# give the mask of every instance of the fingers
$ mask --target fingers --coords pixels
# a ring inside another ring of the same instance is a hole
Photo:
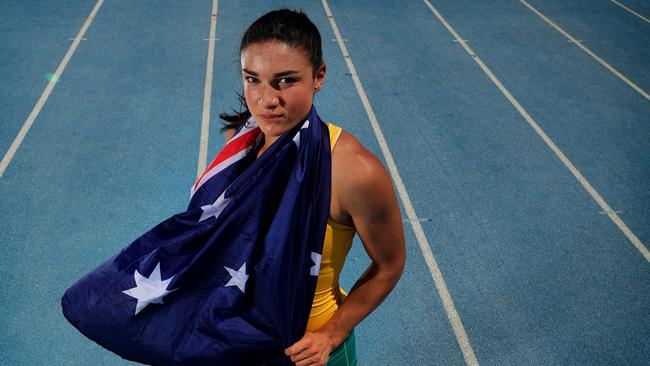
[[[328,355],[321,356],[318,352],[318,350],[314,348],[308,348],[291,360],[297,365],[295,366],[325,366],[327,362]]]
[[[311,345],[308,341],[304,335],[303,338],[290,347],[284,350],[286,355],[292,357],[290,356],[296,355],[300,353]]]
[[[325,352],[322,352],[310,334],[306,334],[301,340],[285,350],[285,354],[294,362],[296,366],[325,366],[329,355]]]
[[[289,348],[285,352],[296,365],[309,365],[313,362],[317,361],[318,349],[314,347],[313,340],[307,337],[302,337],[304,338]]]
[[[326,363],[321,362],[316,358],[309,358],[302,361],[296,362],[295,365],[298,366],[324,366],[325,364]]]

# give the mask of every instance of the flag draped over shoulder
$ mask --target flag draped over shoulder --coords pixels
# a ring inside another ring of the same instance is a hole
[[[328,130],[313,106],[306,118],[293,129],[283,135],[256,160],[254,147],[261,140],[261,131],[252,118],[233,136],[193,187],[187,211],[174,215],[145,233],[115,255],[87,274],[65,292],[61,301],[64,316],[84,335],[106,348],[129,360],[159,365],[292,365],[282,351],[304,335],[316,285],[330,200],[331,158]]]

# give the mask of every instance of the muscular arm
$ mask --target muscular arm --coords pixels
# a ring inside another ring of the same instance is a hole
[[[333,178],[333,185],[341,211],[351,219],[372,262],[356,282],[345,300],[326,324],[313,334],[307,333],[303,339],[288,349],[287,353],[298,366],[313,364],[315,357],[310,355],[310,361],[300,357],[302,351],[318,349],[323,362],[322,354],[327,355],[342,343],[351,331],[358,323],[379,306],[397,283],[403,270],[405,258],[405,243],[401,215],[390,177],[380,161],[363,147],[350,135],[346,138],[343,134],[336,147],[333,162],[337,174]],[[342,151],[336,152],[340,147]]]
[[[348,296],[332,317],[319,331],[327,335],[332,341],[334,347],[338,346],[355,326],[381,303],[397,283],[403,270],[405,258],[405,245],[401,215],[390,177],[381,163],[374,155],[364,149],[347,158],[352,161],[342,166],[341,175],[343,180],[338,195],[342,210],[350,216],[372,263],[355,283]]]

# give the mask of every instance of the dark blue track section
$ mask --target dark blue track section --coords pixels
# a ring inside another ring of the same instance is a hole
[[[333,1],[328,2],[391,150],[480,365],[650,365],[650,265],[597,204],[422,1]],[[106,0],[38,118],[0,181],[0,243],[4,248],[0,269],[5,284],[0,289],[0,365],[132,365],[84,338],[61,317],[59,297],[74,281],[155,224],[185,208],[196,175],[212,1]],[[432,3],[604,198],[645,245],[650,244],[650,118],[650,103],[518,1],[441,0]],[[0,3],[0,110],[0,145],[4,154],[47,84],[46,74],[53,73],[96,2],[75,0],[66,2],[12,1]],[[320,1],[246,1],[219,1],[215,55],[208,163],[224,144],[217,113],[238,108],[237,93],[242,90],[238,52],[241,35],[249,23],[268,10],[284,6],[302,7],[321,30],[328,79],[315,101],[322,118],[343,126],[379,157],[384,159]],[[462,365],[466,364],[410,224],[405,222],[408,258],[403,278],[385,302],[356,328],[360,365]],[[648,92],[650,25],[609,1],[531,1],[532,5]],[[340,280],[348,291],[369,263],[360,240],[356,239]],[[622,3],[649,17],[649,4],[630,0]]]
[[[0,316],[0,364],[13,365],[53,364],[106,365],[123,363],[120,358],[104,350],[85,338],[66,322],[60,311],[60,298],[64,290],[85,273],[123,247],[153,225],[184,209],[196,174],[207,44],[210,6],[204,2],[106,1],[102,7],[51,96],[0,182],[0,215],[3,219],[0,241],[4,250],[0,273],[6,282],[0,290],[4,310]],[[77,33],[83,22],[68,31],[58,31],[58,40],[47,46],[59,51],[47,61],[57,65],[68,46],[69,33]],[[79,17],[79,11],[70,13],[52,12],[59,17]],[[79,1],[87,17],[94,5]],[[24,87],[40,95],[44,85]],[[21,63],[41,62],[26,55]],[[50,70],[36,63],[40,74]]]
[[[14,1],[1,1],[0,6],[0,73],[2,79],[0,86],[0,111],[0,144],[3,156],[49,82],[48,75],[53,74],[72,43],[70,39],[75,37],[93,8],[95,1],[87,0],[64,3],[28,0],[16,0]]]
[[[481,364],[637,364],[647,362],[647,347],[642,340],[648,337],[648,264],[567,170],[423,3],[386,5],[379,10],[374,2],[355,2],[355,6],[331,2],[334,13],[369,96],[392,149],[420,217],[434,219],[425,229]],[[488,5],[483,2],[435,2],[438,9],[551,136],[613,206],[624,210],[622,216],[644,241],[648,212],[634,208],[647,205],[648,154],[647,101],[566,41],[516,1]],[[613,125],[603,115],[617,115],[622,121]],[[621,191],[619,171],[627,178]]]
[[[582,41],[584,45],[648,93],[650,89],[650,76],[647,71],[650,66],[650,50],[647,46],[650,42],[649,23],[620,7],[610,1],[598,1],[582,0],[569,2],[556,0],[531,0],[530,4],[575,38]],[[632,1],[619,1],[619,2],[646,17],[650,16],[650,7],[648,2]],[[557,36],[563,37],[558,31]]]
[[[485,364],[638,364],[648,360],[642,341],[648,334],[647,310],[648,276],[647,262],[611,222],[552,153],[459,46],[454,49],[451,36],[424,6],[394,6],[377,9],[372,3],[357,3],[357,7],[332,5],[356,65],[387,136],[420,216],[433,218],[433,224],[426,229],[479,360]],[[630,170],[625,177],[646,176],[649,157],[644,147],[648,130],[642,117],[649,104],[568,42],[517,3],[481,4],[477,3],[440,2],[437,7],[487,64],[565,151],[603,193],[605,198],[622,196],[621,191],[607,195],[606,187],[617,184],[614,167],[623,165]],[[626,181],[627,203],[624,213],[638,204],[647,206],[645,179]],[[629,115],[620,126],[592,121],[605,113]],[[641,211],[627,217],[642,238],[648,215]],[[579,70],[591,84],[575,86]],[[599,104],[581,104],[584,98],[597,98]],[[422,14],[431,17],[429,23],[422,22]],[[603,159],[603,149],[610,152],[607,160]],[[610,141],[614,136],[629,142]],[[373,29],[371,38],[363,29]]]

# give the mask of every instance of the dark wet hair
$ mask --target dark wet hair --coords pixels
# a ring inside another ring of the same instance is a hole
[[[252,23],[243,35],[240,46],[240,54],[251,44],[275,41],[304,50],[312,66],[313,75],[323,65],[321,39],[318,29],[305,13],[299,10],[293,10],[284,8],[271,11],[265,14]],[[222,131],[239,128],[251,115],[242,92],[238,95],[241,106],[240,111],[233,114],[220,113],[219,117],[225,121]]]

